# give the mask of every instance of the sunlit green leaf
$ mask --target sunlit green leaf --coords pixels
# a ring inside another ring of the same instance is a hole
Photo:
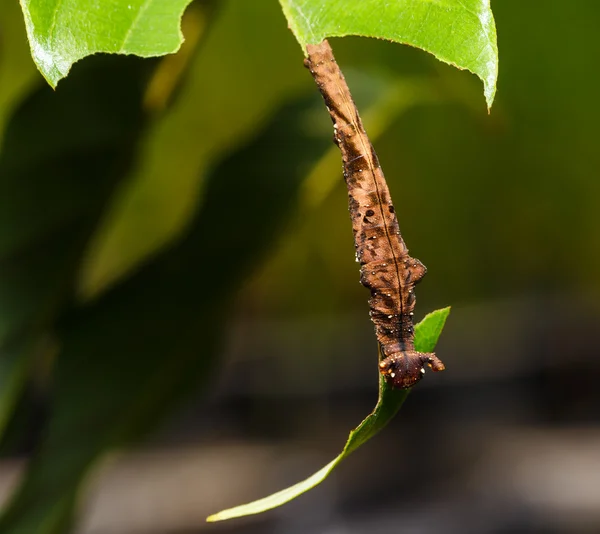
[[[316,44],[328,37],[355,35],[386,39],[420,48],[431,53],[440,60],[475,73],[484,82],[484,91],[488,107],[491,107],[495,94],[498,69],[498,58],[495,25],[489,0],[397,0],[393,2],[382,0],[280,0],[290,26],[301,45]]]
[[[248,515],[257,514],[279,506],[299,496],[322,482],[341,461],[385,427],[398,411],[408,395],[409,390],[400,390],[389,387],[386,381],[380,375],[379,380],[379,396],[378,401],[372,413],[355,429],[350,434],[342,453],[324,467],[308,478],[294,485],[262,499],[246,504],[222,511],[207,518],[209,522],[225,520]],[[415,349],[422,352],[432,352],[443,329],[446,320],[450,312],[449,307],[428,314],[415,328]]]
[[[118,0],[91,2],[87,0],[21,0],[22,7],[33,58],[43,76],[53,87],[66,76],[75,62],[89,55],[101,52],[138,55],[144,57],[156,56],[176,52],[182,41],[180,22],[182,13],[191,0]]]

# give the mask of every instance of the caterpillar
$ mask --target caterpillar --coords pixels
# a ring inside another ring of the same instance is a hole
[[[348,87],[328,42],[325,40],[318,45],[307,45],[307,57],[304,62],[317,84],[333,122],[334,140],[341,151],[344,177],[347,185],[350,212],[357,260],[360,264],[360,282],[372,292],[369,301],[371,320],[374,324],[377,339],[381,349],[380,372],[391,386],[397,388],[410,388],[422,378],[428,365],[434,372],[444,370],[444,365],[434,353],[423,353],[415,350],[413,317],[415,304],[414,286],[426,275],[426,267],[418,260],[409,256],[408,249],[401,236],[395,208],[377,156],[364,128]]]

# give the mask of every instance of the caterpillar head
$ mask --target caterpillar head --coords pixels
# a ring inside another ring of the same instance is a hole
[[[414,351],[399,351],[388,356],[379,363],[380,371],[390,385],[395,388],[407,389],[413,386],[425,375],[425,366],[429,366],[435,372],[444,370],[445,366],[434,353],[422,353]]]

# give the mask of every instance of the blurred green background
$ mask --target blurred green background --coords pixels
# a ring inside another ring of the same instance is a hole
[[[411,395],[393,426],[358,452],[321,487],[276,512],[230,523],[204,526],[204,517],[220,509],[264,496],[311,474],[339,453],[348,433],[376,401],[376,346],[367,313],[367,291],[359,284],[341,167],[327,114],[276,0],[195,1],[184,16],[185,45],[177,55],[153,60],[99,55],[80,62],[54,92],[47,87],[31,61],[18,2],[0,0],[0,500],[5,503],[0,532],[162,533],[227,532],[416,532],[422,533],[593,532],[600,531],[600,353],[597,336],[600,314],[600,202],[597,81],[599,5],[594,1],[527,3],[505,0],[493,2],[499,38],[500,78],[495,105],[488,116],[479,81],[409,47],[363,38],[331,39],[388,179],[405,242],[430,272],[417,289],[417,315],[451,304],[453,310],[437,351],[448,371],[427,377]]]

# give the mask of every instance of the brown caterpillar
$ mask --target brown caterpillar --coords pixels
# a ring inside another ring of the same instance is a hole
[[[343,75],[336,62],[329,43],[325,40],[320,44],[307,46],[308,57],[305,62],[319,88],[331,117],[334,129],[334,140],[342,154],[344,174],[349,196],[349,210],[351,215],[357,259],[361,266],[361,283],[371,291],[369,302],[371,319],[375,326],[376,335],[381,348],[382,358],[379,364],[380,371],[391,385],[398,388],[409,388],[421,379],[425,371],[424,366],[429,365],[433,371],[444,370],[444,364],[432,353],[415,352],[414,341],[413,310],[415,306],[414,286],[425,276],[426,268],[419,260],[410,257],[406,246],[401,236],[397,218],[387,185],[376,154],[365,131]]]

